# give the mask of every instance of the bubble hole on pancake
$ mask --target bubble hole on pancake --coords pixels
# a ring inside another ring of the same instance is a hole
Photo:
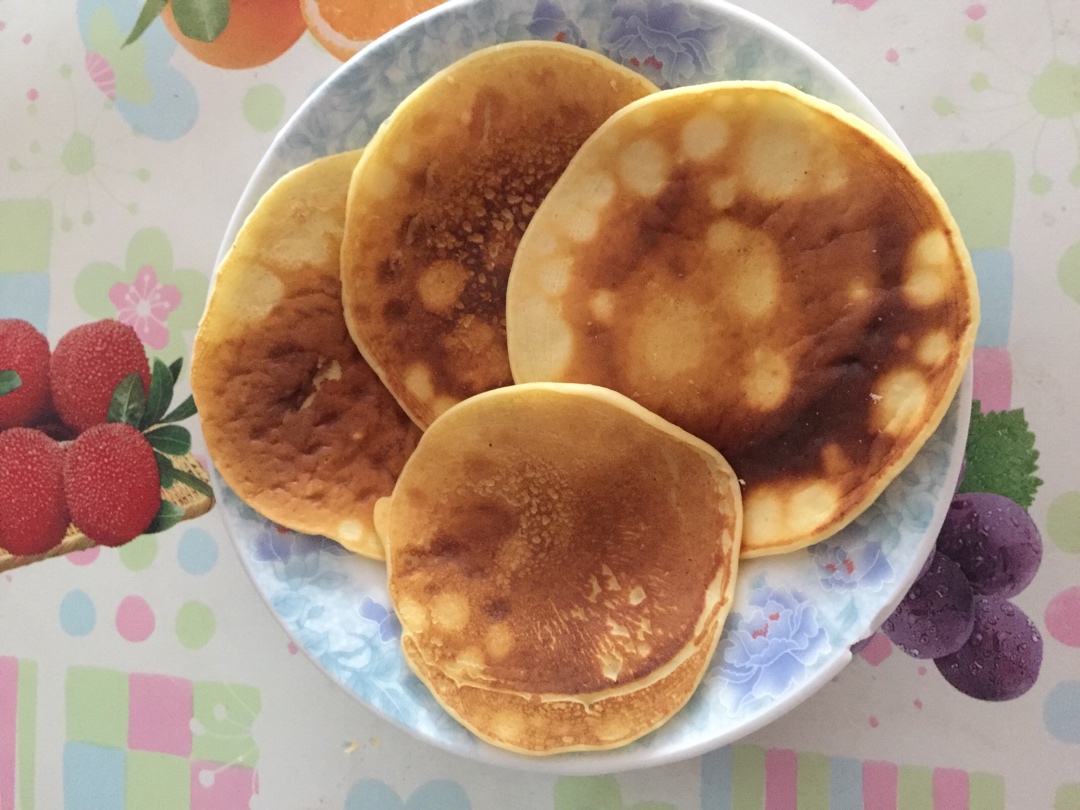
[[[723,457],[711,447],[617,393],[593,386],[537,384],[509,387],[478,395],[450,409],[428,429],[401,475],[390,499],[379,502],[377,523],[386,549],[390,595],[403,627],[403,644],[412,666],[447,707],[474,729],[490,713],[485,705],[509,712],[523,700],[551,704],[556,715],[578,717],[581,709],[556,710],[559,704],[599,705],[625,696],[634,736],[644,733],[683,705],[699,679],[730,607],[737,568],[742,516],[738,482]],[[565,743],[568,732],[536,731],[558,750],[602,745],[609,738],[627,741],[627,732],[586,727],[584,738]]]
[[[505,285],[517,243],[540,202],[584,140],[617,109],[657,89],[650,81],[602,56],[577,47],[553,42],[515,42],[484,49],[456,62],[420,86],[385,120],[356,167],[350,187],[342,260],[343,295],[347,324],[359,348],[416,424],[424,428],[449,406],[470,396],[512,382],[505,341]]]
[[[617,390],[719,449],[744,482],[744,557],[781,553],[815,543],[836,532],[864,510],[917,452],[942,419],[972,354],[979,315],[974,272],[954,219],[928,177],[887,138],[837,107],[775,82],[733,82],[674,89],[647,97],[617,112],[589,138],[542,204],[520,243],[506,291],[508,351],[515,380],[592,383]],[[583,237],[578,231],[583,210],[591,231]]]
[[[389,494],[420,433],[357,350],[346,328],[340,297],[339,260],[348,184],[360,150],[317,160],[282,177],[260,200],[217,270],[192,354],[191,383],[208,449],[221,476],[243,501],[271,520],[297,531],[327,536],[360,555],[381,559],[384,554],[372,521],[376,499]]]

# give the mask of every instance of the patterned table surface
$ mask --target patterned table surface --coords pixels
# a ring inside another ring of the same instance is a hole
[[[467,808],[823,810],[827,808],[1080,808],[1080,423],[1074,414],[1080,387],[1080,7],[1072,0],[742,0],[741,5],[785,27],[847,73],[882,111],[949,201],[972,251],[985,307],[975,357],[975,394],[988,412],[1022,408],[1037,440],[1041,484],[1030,510],[1046,544],[1036,579],[1015,601],[1037,624],[1045,643],[1041,675],[1025,696],[998,704],[974,700],[951,688],[930,662],[911,659],[878,634],[834,682],[787,716],[735,746],[678,764],[608,777],[533,776],[470,763],[417,742],[352,702],[292,645],[245,577],[217,511],[113,551],[95,549],[6,573],[0,583],[0,808],[88,810],[307,808],[462,810]],[[24,317],[55,341],[73,326],[102,317],[133,323],[150,354],[168,362],[188,354],[222,232],[247,179],[281,123],[338,64],[307,32],[284,54],[254,69],[224,70],[195,59],[156,21],[135,47],[120,48],[141,4],[133,0],[0,0],[0,318]]]

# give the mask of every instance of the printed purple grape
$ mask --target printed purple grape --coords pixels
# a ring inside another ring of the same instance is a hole
[[[1039,532],[1027,511],[1008,498],[992,493],[959,494],[953,498],[937,541],[937,550],[960,565],[976,593],[1008,598],[1020,593],[1033,579],[1041,562],[1043,545]]]
[[[969,640],[955,653],[936,659],[935,664],[944,678],[959,691],[974,698],[989,701],[1001,701],[1015,699],[1028,691],[1038,678],[1043,656],[1043,639],[1036,626],[1021,609],[1002,597],[975,595],[974,600],[975,624]]]
[[[963,646],[971,634],[975,619],[973,611],[973,590],[959,566],[940,553],[935,553],[926,571],[914,584],[892,615],[885,621],[882,630],[894,644],[910,656],[921,659],[937,658],[955,652]]]

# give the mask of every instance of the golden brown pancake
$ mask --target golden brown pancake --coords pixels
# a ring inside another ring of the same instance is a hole
[[[662,678],[629,692],[588,696],[539,696],[489,689],[469,684],[458,684],[423,659],[412,637],[403,637],[402,643],[407,663],[452,716],[484,740],[501,747],[527,754],[549,754],[586,750],[605,750],[624,745],[657,728],[679,710],[693,694],[713,655],[721,631],[714,626],[688,658]]]
[[[505,284],[517,244],[533,213],[580,145],[607,117],[626,104],[657,89],[649,81],[603,57],[574,46],[545,42],[516,42],[481,50],[451,65],[418,88],[386,120],[368,146],[353,175],[342,254],[343,296],[348,327],[363,354],[416,423],[424,428],[451,405],[470,396],[512,382],[505,346]]]
[[[473,397],[449,410],[428,429],[403,471],[387,507],[380,503],[379,529],[387,552],[389,589],[414,666],[440,699],[472,728],[483,729],[492,699],[500,712],[513,710],[519,699],[483,697],[472,691],[448,690],[442,683],[557,703],[593,702],[630,695],[653,686],[656,706],[635,708],[628,716],[653,719],[614,735],[623,741],[643,734],[679,708],[692,691],[709,656],[700,654],[703,645],[711,647],[731,605],[741,532],[741,507],[737,482],[728,465],[716,450],[616,393],[593,386],[538,384],[503,388]],[[568,742],[557,724],[528,734],[558,748],[596,747],[605,733],[586,723],[584,736]],[[498,730],[477,732],[495,741]]]
[[[978,319],[977,291],[969,257],[950,212],[928,178],[886,138],[838,108],[776,83],[727,83],[683,88],[648,96],[612,116],[584,145],[538,210],[517,252],[506,295],[509,354],[515,380],[585,382],[617,390],[720,449],[742,480],[745,515],[744,557],[782,552],[811,544],[839,530],[867,507],[915,454],[943,417],[972,352]]]
[[[328,536],[354,552],[381,559],[383,554],[371,517],[376,500],[390,493],[401,469],[421,435],[356,349],[346,328],[341,303],[339,260],[348,185],[359,151],[319,159],[284,176],[267,192],[250,215],[218,269],[193,349],[191,381],[207,446],[221,475],[240,498],[269,519],[295,530]]]

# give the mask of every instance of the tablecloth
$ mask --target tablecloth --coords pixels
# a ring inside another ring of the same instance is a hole
[[[1046,545],[1039,574],[1015,602],[1033,619],[1045,641],[1043,666],[1034,688],[1015,700],[988,703],[957,692],[928,661],[913,660],[878,633],[836,680],[782,719],[729,747],[667,767],[596,777],[533,775],[472,763],[419,742],[374,716],[327,679],[291,642],[249,583],[217,511],[114,550],[94,549],[7,572],[0,583],[0,809],[227,810],[234,808],[662,810],[739,810],[1080,808],[1080,423],[1075,412],[1080,380],[1080,6],[1071,0],[743,0],[740,4],[781,26],[834,62],[879,107],[949,202],[973,256],[984,308],[974,359],[975,395],[986,412],[1022,412],[1036,439],[1040,483],[1030,511]],[[280,125],[340,63],[307,32],[280,56],[252,69],[222,69],[193,56],[157,20],[134,47],[121,48],[141,4],[133,0],[0,0],[0,318],[22,317],[56,340],[74,326],[103,317],[134,324],[149,353],[168,362],[188,356],[222,234],[245,184]]]

